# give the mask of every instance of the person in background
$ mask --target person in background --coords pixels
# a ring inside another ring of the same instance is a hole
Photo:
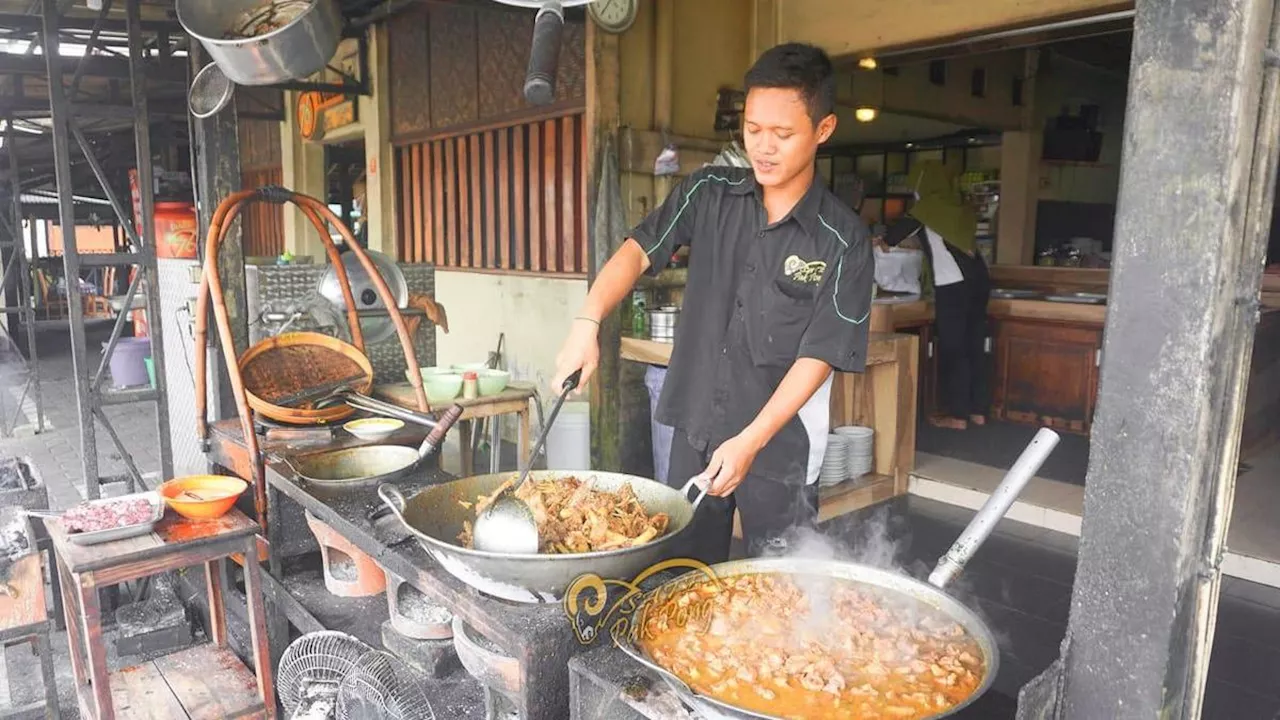
[[[924,254],[923,273],[925,295],[932,291],[937,335],[941,413],[928,419],[934,426],[964,431],[970,423],[984,426],[989,403],[988,373],[985,346],[987,335],[987,307],[991,288],[987,266],[976,250],[976,213],[961,199],[954,172],[940,163],[929,161],[916,165],[907,182],[915,191],[917,198],[906,214],[889,226],[881,242],[891,248],[918,249]]]
[[[874,268],[871,247],[863,221],[816,177],[815,159],[818,146],[830,138],[836,126],[836,85],[832,62],[820,48],[788,43],[766,51],[747,73],[743,136],[751,168],[705,167],[689,175],[634,230],[597,276],[557,360],[556,387],[581,368],[585,385],[599,362],[598,328],[645,272],[655,275],[667,266],[675,248],[689,246],[688,284],[656,417],[674,429],[667,482],[676,488],[697,477],[710,486],[689,530],[689,546],[679,550],[711,565],[728,559],[735,510],[739,513],[748,556],[786,547],[792,529],[817,525],[817,481],[829,431],[832,369],[857,373],[865,369]]]

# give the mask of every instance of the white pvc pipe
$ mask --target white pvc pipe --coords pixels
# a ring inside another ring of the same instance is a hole
[[[928,579],[931,584],[943,589],[959,574],[980,545],[985,541],[1031,479],[1039,470],[1060,441],[1060,435],[1047,428],[1041,428],[1013,465],[999,485],[960,536],[938,563]]]

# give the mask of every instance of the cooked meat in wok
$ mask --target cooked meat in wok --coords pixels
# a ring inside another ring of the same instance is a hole
[[[935,716],[964,701],[980,686],[986,671],[983,653],[974,638],[941,611],[910,598],[849,581],[808,575],[753,573],[693,585],[644,608],[637,641],[655,661],[701,693],[748,710],[786,718],[843,718],[863,720],[911,720]]]
[[[666,533],[670,516],[661,512],[650,515],[638,499],[629,483],[614,491],[598,489],[575,477],[539,480],[527,479],[523,485],[515,490],[515,496],[530,506],[538,526],[540,543],[539,553],[548,554],[568,554],[611,550],[637,546],[651,541]],[[481,496],[474,505],[477,516],[505,489],[517,479],[513,477],[486,496]],[[472,522],[467,521],[457,539],[465,547],[472,548]]]

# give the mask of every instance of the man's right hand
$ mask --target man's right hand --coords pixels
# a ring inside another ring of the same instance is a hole
[[[556,372],[552,389],[556,395],[560,393],[567,378],[581,368],[582,374],[573,395],[581,395],[599,364],[598,324],[586,319],[578,318],[573,321],[571,329],[556,358]]]

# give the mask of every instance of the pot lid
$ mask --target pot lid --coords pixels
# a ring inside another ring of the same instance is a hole
[[[359,310],[382,309],[386,307],[372,280],[354,252],[348,251],[340,255],[349,280],[353,297]],[[377,251],[365,250],[371,261],[389,287],[399,309],[407,308],[409,291],[402,271],[390,257]],[[317,293],[327,301],[345,322],[346,304],[335,267],[331,263],[317,284]],[[362,317],[360,321],[366,344],[371,345],[386,340],[395,334],[395,328],[389,316]]]

